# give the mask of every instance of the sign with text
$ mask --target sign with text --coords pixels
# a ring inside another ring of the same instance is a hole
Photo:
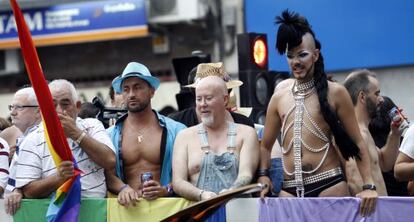
[[[24,16],[27,24],[32,34],[36,46],[43,46],[97,41],[145,36],[148,32],[144,0],[109,0],[107,1],[98,1],[61,4],[48,7],[23,10]],[[17,33],[17,29],[14,17],[11,11],[4,11],[0,13],[0,49],[11,48],[19,48]]]

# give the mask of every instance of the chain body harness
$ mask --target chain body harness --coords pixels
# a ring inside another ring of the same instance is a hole
[[[305,105],[305,100],[314,93],[316,92],[314,81],[313,79],[310,81],[305,83],[299,84],[295,82],[292,88],[292,92],[295,102],[294,106],[288,111],[283,121],[281,132],[281,140],[283,156],[282,157],[283,168],[285,173],[290,176],[294,175],[296,186],[297,197],[304,197],[305,190],[304,187],[303,174],[312,174],[318,170],[326,159],[330,145],[330,140],[323,132],[314,120],[308,111]],[[302,150],[302,144],[304,148],[313,153],[317,153],[324,152],[322,159],[316,167],[309,171],[302,170],[302,160],[301,156]],[[313,148],[304,141],[302,137],[302,130],[306,130],[316,137],[326,143],[323,146],[318,148]],[[294,171],[289,173],[284,163],[284,156],[293,148]],[[286,134],[293,126],[293,137],[286,149],[283,146]],[[287,125],[287,118],[294,112],[294,120]],[[312,125],[307,124],[304,120],[305,117]]]

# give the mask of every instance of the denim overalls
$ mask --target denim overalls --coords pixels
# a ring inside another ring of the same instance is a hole
[[[198,133],[201,143],[201,148],[204,152],[204,155],[202,161],[200,173],[197,183],[197,187],[203,190],[219,193],[221,190],[230,188],[236,179],[238,174],[238,160],[236,154],[234,154],[236,147],[236,124],[232,122],[228,122],[228,129],[227,138],[228,142],[227,151],[221,155],[216,155],[210,151],[210,146],[209,146],[207,133],[203,126],[203,123],[198,125]]]

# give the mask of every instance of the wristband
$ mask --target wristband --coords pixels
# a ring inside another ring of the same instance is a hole
[[[265,176],[269,177],[269,169],[259,169],[257,172],[257,176],[260,177]]]
[[[165,188],[167,192],[167,196],[169,197],[173,196],[174,192],[173,187],[171,183],[170,183],[167,185],[163,187]]]
[[[128,184],[124,184],[120,189],[118,193],[123,192],[121,191],[128,187],[130,186]]]
[[[364,184],[362,187],[363,190],[376,190],[376,186],[373,184]]]
[[[77,144],[80,145],[80,144],[86,135],[86,134],[83,130],[82,132],[78,139],[76,139]]]

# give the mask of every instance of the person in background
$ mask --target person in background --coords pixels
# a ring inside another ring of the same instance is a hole
[[[366,69],[362,69],[351,72],[344,81],[344,85],[351,97],[354,107],[355,113],[361,134],[368,148],[368,152],[370,157],[371,172],[379,196],[388,196],[387,192],[382,174],[382,172],[387,172],[392,170],[397,156],[402,132],[399,129],[399,124],[402,123],[402,118],[397,118],[390,123],[391,130],[387,137],[387,142],[381,150],[376,146],[368,128],[369,123],[375,116],[384,99],[380,94],[380,84],[375,73]],[[355,195],[363,190],[363,181],[358,171],[355,160],[351,159],[346,162],[346,173],[351,195]]]
[[[110,99],[111,107],[120,108],[124,108],[125,105],[124,100],[122,94],[123,93],[119,93],[115,92],[115,91],[112,85],[111,85],[109,89],[109,95]]]
[[[22,197],[22,193],[21,189],[15,187],[17,165],[19,154],[20,146],[28,134],[34,131],[38,126],[41,121],[40,111],[34,90],[30,86],[17,91],[14,96],[11,105],[9,105],[10,114],[13,126],[6,129],[1,134],[5,133],[9,140],[14,141],[15,145],[13,150],[11,150],[11,155],[12,159],[10,164],[9,177],[6,188],[5,205],[6,212],[13,215],[19,208]]]
[[[123,97],[121,93],[119,93],[115,92],[115,91],[112,85],[111,85],[109,89],[110,107],[115,108],[124,109],[125,107],[125,105]],[[107,125],[106,123],[104,127],[108,127],[114,125],[117,120],[117,118],[110,118]],[[116,117],[118,117],[122,115],[121,113],[120,115]]]
[[[11,126],[11,124],[7,119],[0,117],[0,132],[7,128]]]
[[[79,117],[83,119],[88,118],[96,118],[99,112],[100,111],[98,107],[94,106],[91,102],[83,102],[81,105],[81,107],[78,116]]]
[[[391,129],[391,118],[389,117],[389,113],[393,107],[397,107],[393,101],[387,96],[383,96],[383,102],[379,108],[375,117],[370,121],[369,126],[369,131],[372,136],[377,147],[381,148],[386,145],[387,139]],[[383,177],[385,182],[386,189],[389,196],[408,196],[407,185],[408,185],[407,181],[402,181],[400,182],[395,179],[394,174],[394,170],[386,172],[382,172]],[[399,139],[402,140],[403,136]],[[402,128],[398,130],[403,130]]]
[[[173,107],[168,105],[168,106],[163,107],[160,111],[159,109],[159,112],[161,115],[168,116],[171,114],[176,112],[177,110]]]
[[[394,174],[397,181],[410,181],[408,185],[408,189],[409,195],[413,195],[414,185],[412,182],[414,179],[414,123],[408,129],[405,134],[399,150],[399,153],[394,168]]]
[[[414,180],[410,180],[408,183],[407,187],[408,195],[410,196],[414,196]]]
[[[11,125],[11,126],[7,128],[0,132],[0,137],[7,141],[7,142],[9,145],[10,150],[9,157],[9,163],[11,163],[12,159],[16,149],[16,145],[17,139],[18,138],[23,134],[19,128],[14,125]]]
[[[4,197],[3,196],[9,175],[9,147],[7,143],[4,139],[0,138],[0,198]]]

